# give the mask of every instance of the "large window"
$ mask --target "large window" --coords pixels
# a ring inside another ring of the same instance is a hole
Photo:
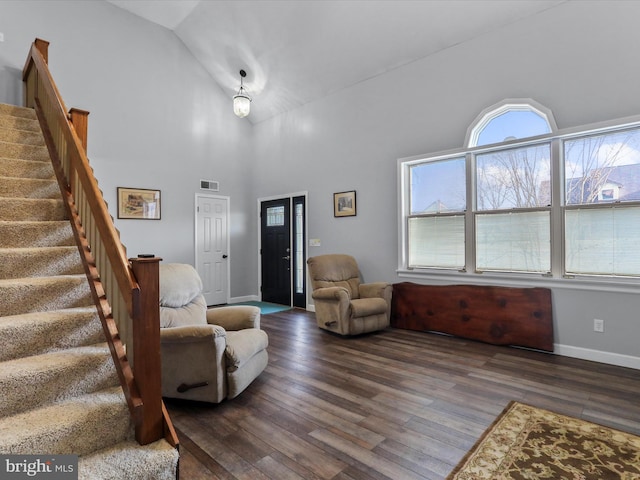
[[[640,174],[640,129],[635,128],[566,140],[564,145],[565,205],[565,262],[567,274],[591,274],[624,276],[640,274]]]
[[[551,200],[549,188],[550,182],[550,143],[498,150],[475,155],[476,191],[475,224],[476,258],[476,271],[550,272],[550,214]]]
[[[640,119],[622,125],[558,132],[550,111],[534,103],[504,101],[498,106],[483,112],[468,130],[466,149],[446,154],[399,160],[401,195],[401,235],[400,268],[417,271],[452,270],[470,273],[492,272],[542,275],[556,277],[594,276],[598,278],[640,277]]]
[[[464,212],[466,208],[466,200],[465,157],[460,157],[413,165],[409,168],[410,184],[410,213],[407,226],[408,234],[408,263],[410,267],[465,268],[465,243]]]

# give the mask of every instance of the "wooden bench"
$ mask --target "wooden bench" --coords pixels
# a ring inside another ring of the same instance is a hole
[[[524,288],[466,285],[424,285],[407,282],[394,284],[391,311],[391,326],[404,329],[439,332],[492,344],[520,346],[552,352],[554,340],[551,295],[550,288]]]

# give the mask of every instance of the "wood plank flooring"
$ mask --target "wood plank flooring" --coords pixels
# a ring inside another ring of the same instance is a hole
[[[517,400],[640,435],[640,371],[519,349],[493,346],[446,336],[394,329],[354,338],[339,337],[316,328],[314,313],[293,310],[262,316],[262,328],[269,334],[269,367],[236,399],[216,405],[166,400],[167,406],[181,441],[180,480],[219,479],[265,479],[406,480],[444,479],[510,400]]]

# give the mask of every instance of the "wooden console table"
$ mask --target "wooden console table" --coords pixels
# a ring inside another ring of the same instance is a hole
[[[493,344],[519,346],[548,351],[552,351],[554,341],[551,296],[550,288],[521,288],[492,286],[458,285],[435,286],[404,282],[393,285],[393,291],[391,313],[391,326],[411,330],[440,332]]]

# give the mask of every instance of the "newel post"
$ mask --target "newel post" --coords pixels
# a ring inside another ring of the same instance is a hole
[[[134,274],[140,287],[140,295],[138,305],[134,305],[134,310],[132,330],[133,344],[133,368],[134,378],[143,401],[143,417],[136,427],[136,439],[142,446],[164,437],[161,388],[160,327],[159,296],[159,265],[161,258],[146,256],[130,259]]]
[[[42,39],[36,38],[34,42],[36,49],[39,51],[43,58],[46,64],[47,62],[48,65],[48,49],[50,42],[47,41]]]
[[[75,131],[83,146],[86,155],[87,149],[87,142],[88,122],[88,118],[89,112],[87,111],[75,108],[71,108],[69,111],[69,119],[74,128]]]

